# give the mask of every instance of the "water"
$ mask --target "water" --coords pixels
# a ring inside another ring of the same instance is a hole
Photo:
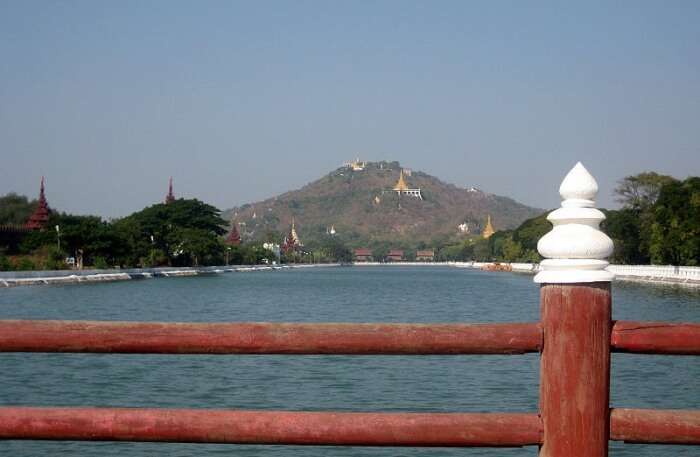
[[[475,412],[498,411],[537,411],[539,355],[515,356],[201,356],[66,354],[0,354],[0,405],[169,407],[295,410]],[[539,319],[539,291],[531,276],[439,267],[360,267],[354,268],[312,269],[199,277],[174,278],[89,285],[21,287],[0,291],[0,319],[141,320],[145,321],[410,322],[476,322],[535,321]],[[290,456],[537,456],[536,446],[519,449],[441,449],[203,445],[151,443],[117,443],[0,441],[0,455],[17,456],[56,455],[87,456]],[[612,405],[621,407],[700,409],[700,357],[613,355]],[[700,321],[700,290],[616,282],[613,287],[614,319],[637,320]],[[699,447],[627,445],[611,443],[611,456],[700,456]]]

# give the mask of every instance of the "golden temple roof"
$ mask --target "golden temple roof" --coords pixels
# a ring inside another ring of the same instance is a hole
[[[298,235],[295,228],[295,222],[293,217],[292,219],[292,224],[290,233],[291,239],[294,243],[295,244],[301,246],[302,244]]]
[[[409,189],[405,181],[404,177],[403,168],[400,172],[400,176],[398,181],[393,190],[396,191],[405,191]]]
[[[491,222],[491,218],[488,214],[486,226],[482,232],[482,237],[486,239],[490,238],[495,232],[495,230]]]

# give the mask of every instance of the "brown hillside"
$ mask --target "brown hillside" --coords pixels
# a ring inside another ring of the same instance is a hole
[[[294,216],[300,237],[305,241],[317,239],[325,234],[328,228],[333,226],[339,237],[353,247],[379,241],[430,243],[437,239],[448,239],[466,235],[459,233],[458,225],[466,221],[472,234],[480,232],[489,213],[496,230],[515,228],[526,219],[541,214],[542,210],[526,206],[508,198],[447,184],[423,172],[414,171],[405,177],[408,187],[421,189],[423,200],[407,195],[399,196],[392,190],[398,180],[401,168],[398,162],[375,162],[367,164],[363,171],[354,171],[348,167],[342,167],[303,187],[266,200],[233,208],[224,212],[224,217],[237,223],[243,223],[242,227],[246,239],[264,239],[287,232]]]

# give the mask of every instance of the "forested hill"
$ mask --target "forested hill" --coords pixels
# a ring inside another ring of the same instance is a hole
[[[427,245],[441,244],[451,239],[468,235],[458,230],[459,224],[466,223],[471,234],[480,233],[489,214],[496,229],[512,229],[528,218],[540,214],[542,210],[523,205],[510,198],[490,194],[477,189],[461,188],[419,171],[407,171],[405,179],[408,188],[420,188],[424,200],[406,195],[399,196],[392,190],[399,178],[401,167],[398,162],[372,162],[366,164],[364,169],[355,171],[350,167],[341,167],[299,189],[259,202],[248,204],[225,211],[222,217],[241,225],[247,239],[272,239],[276,234],[288,232],[293,216],[302,241],[316,240],[324,236],[332,225],[338,237],[351,247],[386,241],[408,245],[423,243]]]

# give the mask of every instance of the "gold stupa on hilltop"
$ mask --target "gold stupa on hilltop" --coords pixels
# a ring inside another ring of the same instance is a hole
[[[400,177],[393,190],[399,192],[403,192],[408,190],[409,189],[405,181],[403,169],[400,172]]]

